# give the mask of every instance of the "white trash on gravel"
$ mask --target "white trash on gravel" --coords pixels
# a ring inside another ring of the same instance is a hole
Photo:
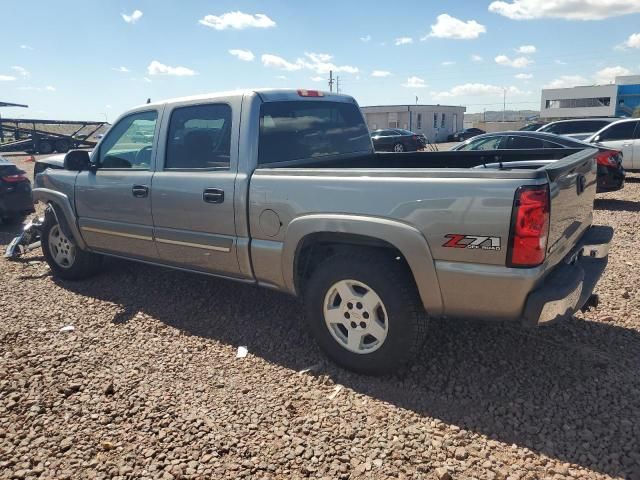
[[[59,329],[60,334],[61,333],[66,333],[75,331],[75,327],[72,325],[67,325]]]
[[[248,352],[248,348],[245,346],[239,346],[237,350],[236,357],[237,358],[244,358],[247,356]]]

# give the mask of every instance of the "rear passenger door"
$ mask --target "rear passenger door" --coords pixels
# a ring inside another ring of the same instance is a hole
[[[236,254],[237,243],[234,216],[234,191],[238,160],[237,162],[240,100],[236,99],[222,100],[207,103],[189,102],[166,107],[160,138],[164,139],[158,150],[158,167],[153,179],[152,198],[155,240],[160,257],[163,263],[206,272],[230,276],[239,276],[239,267]]]

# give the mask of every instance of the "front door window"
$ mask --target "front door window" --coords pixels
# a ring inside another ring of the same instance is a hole
[[[157,118],[157,111],[148,111],[133,114],[125,117],[112,127],[100,146],[98,164],[101,169],[127,169],[150,170],[152,157],[153,142]]]

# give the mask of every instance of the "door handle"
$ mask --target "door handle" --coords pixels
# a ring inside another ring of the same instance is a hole
[[[139,198],[146,198],[148,195],[149,191],[149,187],[144,185],[134,185],[132,188],[132,193],[134,197]]]
[[[222,189],[214,188],[206,188],[203,193],[203,201],[209,203],[219,204],[224,202],[224,192]]]

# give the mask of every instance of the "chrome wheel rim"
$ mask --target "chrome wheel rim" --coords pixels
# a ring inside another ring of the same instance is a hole
[[[360,354],[367,354],[378,350],[384,343],[388,334],[389,321],[385,306],[378,294],[370,286],[355,280],[341,280],[332,285],[325,296],[323,311],[325,323],[330,333],[340,346],[353,353]]]
[[[49,249],[55,263],[62,268],[72,268],[75,258],[75,247],[64,234],[57,223],[51,229],[48,236],[49,244]]]
[[[400,144],[398,144],[394,146],[394,152],[402,152],[404,151],[404,147]]]

